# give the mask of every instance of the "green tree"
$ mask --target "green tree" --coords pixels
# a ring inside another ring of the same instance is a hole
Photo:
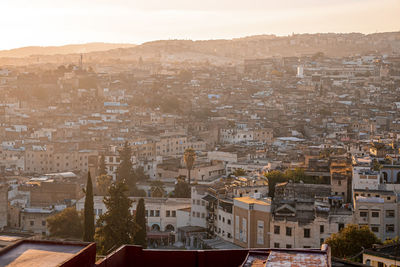
[[[111,185],[112,181],[112,177],[108,175],[100,175],[97,179],[97,192],[100,196],[104,196],[107,194],[109,186]]]
[[[107,172],[105,162],[105,156],[103,155],[101,155],[99,165],[99,172],[98,170],[99,176],[103,175],[107,175]]]
[[[353,258],[364,249],[369,249],[375,244],[381,244],[381,242],[369,228],[368,226],[359,226],[355,224],[350,224],[352,225],[348,225],[338,233],[333,234],[328,238],[324,241],[331,247],[332,254],[333,256],[343,258],[347,258],[351,257]]]
[[[247,174],[245,170],[241,168],[237,169],[233,172],[233,175],[237,176],[235,177],[242,176],[243,176]]]
[[[383,245],[398,245],[400,242],[399,238],[397,235],[395,238],[391,239],[386,239],[383,243]]]
[[[124,244],[134,244],[134,238],[138,228],[135,222],[134,216],[131,214],[130,209],[133,201],[128,198],[128,186],[122,181],[118,181],[111,184],[107,197],[105,197],[103,201],[106,207],[107,211],[101,215],[97,223],[96,240],[100,253],[105,254],[109,253],[110,249],[115,249]]]
[[[83,241],[87,242],[91,242],[94,241],[95,226],[94,223],[95,218],[94,217],[94,208],[93,193],[93,189],[91,177],[90,172],[88,172],[88,176],[86,188],[85,192],[84,215],[84,228]]]
[[[176,198],[190,198],[191,196],[191,190],[189,184],[183,179],[178,177],[177,182],[175,185],[174,194],[172,195]]]
[[[188,182],[190,186],[191,180],[191,169],[193,168],[196,157],[196,154],[193,148],[187,148],[184,153],[184,161],[186,165],[186,167],[188,171]]]
[[[75,208],[69,207],[58,213],[52,216],[47,219],[48,229],[49,227],[50,236],[62,238],[68,238],[81,239],[83,231],[83,219],[81,215],[77,212]]]
[[[165,194],[164,185],[162,181],[158,180],[151,182],[151,197],[163,197]]]
[[[135,245],[139,245],[146,249],[147,245],[147,237],[146,239],[147,234],[146,227],[145,206],[144,200],[145,199],[141,198],[138,203],[137,205],[135,217],[135,221],[138,227],[138,231],[135,236]]]
[[[287,177],[280,171],[274,170],[273,171],[266,173],[265,176],[266,177],[268,181],[269,193],[269,197],[273,198],[274,197],[275,189],[276,184],[279,183],[283,182],[288,181]]]
[[[121,161],[117,169],[117,180],[121,181],[125,181],[129,189],[131,196],[133,193],[136,189],[136,182],[135,177],[133,173],[133,165],[131,159],[131,150],[128,144],[128,142],[125,142],[124,146],[121,152],[120,153],[120,157]]]
[[[294,170],[290,169],[289,169],[285,171],[285,175],[287,179],[297,183],[301,181],[305,182],[306,183],[313,179],[310,179],[305,173],[303,169],[299,168],[295,168]]]

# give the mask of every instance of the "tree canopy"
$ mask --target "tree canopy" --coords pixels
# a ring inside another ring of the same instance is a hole
[[[83,232],[83,219],[81,215],[77,212],[75,208],[69,207],[58,213],[52,216],[47,219],[48,229],[49,227],[50,236],[62,238],[66,238],[81,239]]]
[[[178,178],[175,187],[173,195],[176,198],[190,198],[191,196],[191,190],[189,185],[184,179]]]
[[[103,201],[107,209],[107,211],[101,215],[97,222],[96,241],[98,245],[100,253],[107,254],[111,249],[115,249],[124,244],[134,244],[134,240],[138,227],[130,210],[133,201],[128,198],[128,189],[126,185],[123,181],[118,181],[110,185],[107,198],[106,196]]]
[[[112,182],[112,177],[108,175],[100,175],[97,179],[97,192],[100,196],[104,196],[108,193],[108,189]]]
[[[343,258],[353,258],[364,249],[369,249],[375,244],[381,244],[381,242],[369,228],[368,226],[359,226],[355,224],[351,224],[342,229],[340,232],[333,234],[328,238],[324,241],[331,247],[332,254],[333,256]]]
[[[125,181],[125,182],[128,187],[130,195],[133,195],[136,190],[136,181],[135,176],[133,170],[133,165],[131,159],[131,149],[129,146],[128,142],[125,142],[123,149],[120,152],[120,163],[117,169],[117,180],[121,181]]]

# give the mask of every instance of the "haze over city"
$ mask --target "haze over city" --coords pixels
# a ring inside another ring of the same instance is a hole
[[[393,267],[400,261],[400,0],[279,0],[218,1],[150,0],[8,0],[1,1],[0,84],[0,266],[15,267],[154,267],[298,267]]]
[[[226,0],[212,1],[196,1],[174,0],[170,1],[144,0],[129,1],[125,0],[102,0],[98,1],[84,0],[59,1],[43,0],[6,0],[1,3],[2,15],[0,19],[2,38],[0,49],[8,49],[32,45],[47,46],[94,42],[128,43],[139,44],[148,41],[167,39],[216,39],[240,37],[263,34],[288,35],[293,33],[356,32],[366,33],[396,31],[400,29],[400,2],[396,0],[332,0],[276,1],[270,0],[230,1]]]

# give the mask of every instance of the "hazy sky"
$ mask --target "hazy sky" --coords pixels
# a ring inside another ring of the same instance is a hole
[[[82,43],[99,41],[106,42],[141,43],[147,41],[163,39],[213,39],[239,37],[260,34],[270,34],[285,35],[293,33],[340,32],[359,32],[368,33],[400,30],[400,0],[235,0],[47,0],[0,0],[0,35],[0,50],[32,45],[59,45],[71,43]]]

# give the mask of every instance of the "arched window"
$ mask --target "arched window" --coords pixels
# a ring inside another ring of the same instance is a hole
[[[165,229],[165,231],[168,231],[173,232],[175,229],[173,225],[169,224],[168,224]]]
[[[152,231],[160,231],[160,226],[156,224],[153,224],[151,228]]]
[[[383,171],[382,173],[383,177],[383,182],[386,183],[388,182],[388,176],[387,172]]]

